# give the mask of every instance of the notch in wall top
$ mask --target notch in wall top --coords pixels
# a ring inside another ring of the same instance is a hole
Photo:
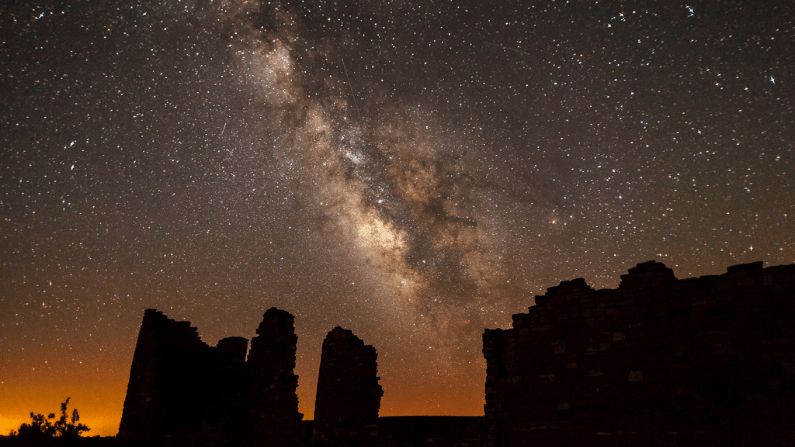
[[[216,346],[218,356],[222,358],[227,362],[245,362],[246,356],[248,349],[248,339],[241,337],[226,337],[226,338],[219,340]]]

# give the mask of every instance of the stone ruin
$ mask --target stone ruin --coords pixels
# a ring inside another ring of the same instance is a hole
[[[297,339],[294,330],[294,317],[286,311],[271,308],[265,314],[256,332],[257,336],[253,338],[247,363],[249,375],[263,380],[252,380],[247,391],[250,395],[249,406],[253,427],[252,445],[266,445],[276,447],[287,447],[297,445],[300,438],[302,414],[298,413],[298,399],[296,393],[298,382],[298,376],[294,374]]]
[[[283,447],[302,445],[301,420],[296,393],[297,377],[294,373],[297,337],[294,332],[293,315],[272,307],[266,312],[254,338],[246,361],[248,342],[245,338],[233,337],[220,340],[216,347],[210,347],[200,339],[196,328],[186,321],[177,322],[152,309],[146,309],[135,350],[121,422],[117,438],[129,445],[217,446],[224,445],[265,445]]]
[[[378,445],[378,414],[383,393],[377,377],[376,349],[365,344],[350,331],[337,327],[328,334],[323,345],[318,385],[315,424],[302,424],[296,392],[298,376],[294,374],[297,339],[294,329],[294,317],[286,311],[272,308],[265,313],[248,350],[248,340],[240,337],[223,338],[214,348],[201,341],[196,328],[186,321],[174,321],[153,308],[145,311],[133,359],[123,412],[117,439],[124,445],[149,446],[245,446],[294,447],[307,445],[365,447]]]
[[[795,445],[795,265],[764,268],[762,262],[730,267],[724,275],[678,280],[667,266],[652,260],[629,270],[616,290],[594,290],[581,279],[565,281],[536,298],[536,304],[526,313],[513,315],[513,329],[484,331],[483,350],[487,363],[485,419],[485,445],[493,447],[501,446],[736,445]]]
[[[200,446],[310,446],[459,447],[676,445],[680,446],[795,445],[795,264],[765,268],[761,262],[730,267],[726,274],[678,280],[665,265],[649,261],[629,270],[616,289],[594,290],[581,279],[565,281],[538,297],[527,313],[513,315],[513,329],[484,331],[483,350],[487,363],[485,417],[443,419],[430,417],[378,418],[382,390],[378,382],[375,350],[343,328],[334,328],[323,342],[314,421],[302,421],[297,408],[295,364],[296,340],[291,314],[274,308],[266,312],[246,358],[248,340],[238,337],[224,338],[214,348],[203,343],[190,323],[173,321],[154,309],[146,310],[136,347],[119,432],[120,445]]]
[[[218,348],[212,349],[200,340],[196,328],[191,327],[189,322],[177,322],[152,309],[146,309],[134,354],[123,413],[117,438],[151,444],[169,434],[192,428],[195,423],[198,409],[202,404],[201,395],[194,392],[209,380],[209,370],[202,366],[206,363],[216,364]]]
[[[316,395],[313,444],[318,446],[339,447],[367,447],[380,445],[378,437],[378,415],[383,392],[377,376],[377,354],[374,347],[367,345],[350,331],[336,326],[327,336],[323,343]]]

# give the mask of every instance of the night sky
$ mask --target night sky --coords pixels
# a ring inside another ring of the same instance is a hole
[[[311,420],[322,339],[336,325],[344,326],[377,349],[383,396],[380,415],[479,415],[483,413],[485,364],[480,350],[483,328],[510,327],[510,315],[533,305],[533,296],[562,281],[583,276],[594,288],[615,287],[628,268],[651,259],[666,263],[679,278],[722,273],[729,265],[760,260],[769,265],[795,263],[795,5],[790,1],[365,1],[73,0],[45,2],[2,1],[0,18],[0,434],[26,421],[28,412],[50,413],[69,395],[94,436],[117,433],[137,333],[145,308],[157,308],[172,318],[190,320],[209,345],[226,336],[252,337],[265,310],[275,305],[296,315],[299,410]]]

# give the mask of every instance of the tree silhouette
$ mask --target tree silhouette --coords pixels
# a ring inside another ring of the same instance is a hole
[[[70,397],[67,397],[65,401],[61,404],[61,414],[59,419],[55,420],[55,414],[51,413],[46,417],[41,414],[30,413],[31,423],[22,423],[17,431],[12,431],[10,436],[26,441],[41,443],[48,439],[72,439],[79,438],[82,433],[90,430],[90,428],[79,422],[79,415],[77,409],[72,410],[71,418],[67,416],[67,409]]]

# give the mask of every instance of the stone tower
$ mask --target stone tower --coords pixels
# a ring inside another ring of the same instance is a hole
[[[313,445],[333,447],[342,446],[376,446],[378,439],[377,426],[381,398],[383,394],[377,374],[377,354],[374,347],[367,345],[350,331],[336,326],[327,336],[323,343],[316,396],[314,426]]]
[[[249,409],[252,422],[252,445],[266,445],[276,447],[291,447],[300,444],[300,439],[302,414],[298,412],[298,401],[296,393],[298,378],[294,373],[296,355],[297,337],[294,330],[294,318],[290,313],[272,307],[264,315],[262,322],[256,331],[258,335],[251,340],[251,349],[247,363],[247,371],[251,385],[249,400]]]
[[[190,322],[178,322],[170,319],[155,309],[146,309],[134,353],[118,438],[133,442],[152,444],[168,435],[192,428],[201,420],[202,394],[195,391],[203,388],[208,374],[203,366],[211,348],[201,341],[195,327],[191,327]]]
[[[266,312],[253,340],[247,361],[248,340],[241,337],[230,337],[220,340],[216,347],[210,347],[201,340],[196,329],[186,321],[179,322],[168,318],[161,312],[151,309],[145,311],[134,355],[118,438],[124,445],[213,446],[252,445],[257,446],[294,447],[300,445],[300,421],[302,416],[297,409],[297,377],[294,373],[297,337],[294,332],[292,314],[272,307]]]

